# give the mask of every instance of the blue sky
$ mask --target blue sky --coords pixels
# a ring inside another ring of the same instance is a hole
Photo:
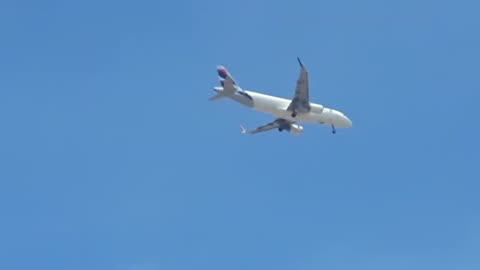
[[[6,1],[0,3],[0,126],[0,265],[6,269],[107,269],[124,270],[187,269],[276,269],[280,270],[347,269],[476,269],[480,267],[479,129],[478,119],[480,43],[478,1],[283,1],[88,1]],[[215,66],[226,65],[241,87],[290,98],[298,75],[297,55],[302,58],[309,71],[311,100],[344,111],[353,121],[354,127],[331,135],[328,127],[306,125],[303,137],[274,132],[253,136],[241,136],[238,124],[254,127],[273,119],[269,115],[257,113],[228,101],[208,102],[212,87],[218,85]]]

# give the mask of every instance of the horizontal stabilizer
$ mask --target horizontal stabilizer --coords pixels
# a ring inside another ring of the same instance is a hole
[[[221,92],[218,92],[208,100],[213,101],[226,97],[225,96],[225,94]]]

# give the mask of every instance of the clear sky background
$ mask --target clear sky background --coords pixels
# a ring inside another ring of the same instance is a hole
[[[239,1],[18,1],[9,0],[0,2],[0,269],[138,270],[239,269],[313,270],[318,269],[449,269],[476,270],[480,268],[480,217],[479,180],[480,22],[478,1],[382,1],[378,0],[304,1],[245,0]],[[278,131],[252,136],[240,135],[238,124],[256,127],[274,119],[227,100],[208,102],[213,87],[218,85],[216,65],[225,65],[243,88],[291,98],[299,70],[296,56],[301,57],[309,71],[311,100],[345,112],[353,120],[353,128],[332,135],[328,127],[305,124],[305,135],[296,137]]]

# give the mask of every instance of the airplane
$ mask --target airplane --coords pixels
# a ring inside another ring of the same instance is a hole
[[[294,96],[292,100],[263,94],[256,92],[243,90],[235,81],[228,71],[224,66],[218,66],[217,71],[221,85],[213,88],[215,95],[208,100],[212,101],[224,98],[228,98],[253,109],[273,115],[276,119],[269,123],[251,130],[247,130],[242,126],[240,126],[242,133],[254,134],[276,129],[281,132],[284,130],[294,135],[298,135],[303,133],[303,127],[298,123],[302,122],[309,123],[314,123],[331,126],[333,135],[336,133],[336,128],[348,128],[352,127],[352,122],[346,115],[339,111],[325,107],[322,105],[310,102],[309,97],[309,93],[308,72],[301,60],[297,57],[300,67],[300,73],[296,85]]]

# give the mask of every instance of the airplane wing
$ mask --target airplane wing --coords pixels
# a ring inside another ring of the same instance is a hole
[[[296,84],[295,95],[287,109],[288,111],[292,111],[296,113],[305,113],[310,111],[309,93],[308,78],[308,72],[299,58],[297,58],[301,68],[299,77]]]
[[[291,122],[288,121],[284,119],[280,119],[280,118],[274,121],[262,126],[256,128],[252,130],[248,130],[248,132],[242,125],[241,128],[241,132],[244,133],[254,134],[271,130],[278,128],[282,128],[285,129],[291,125]]]

